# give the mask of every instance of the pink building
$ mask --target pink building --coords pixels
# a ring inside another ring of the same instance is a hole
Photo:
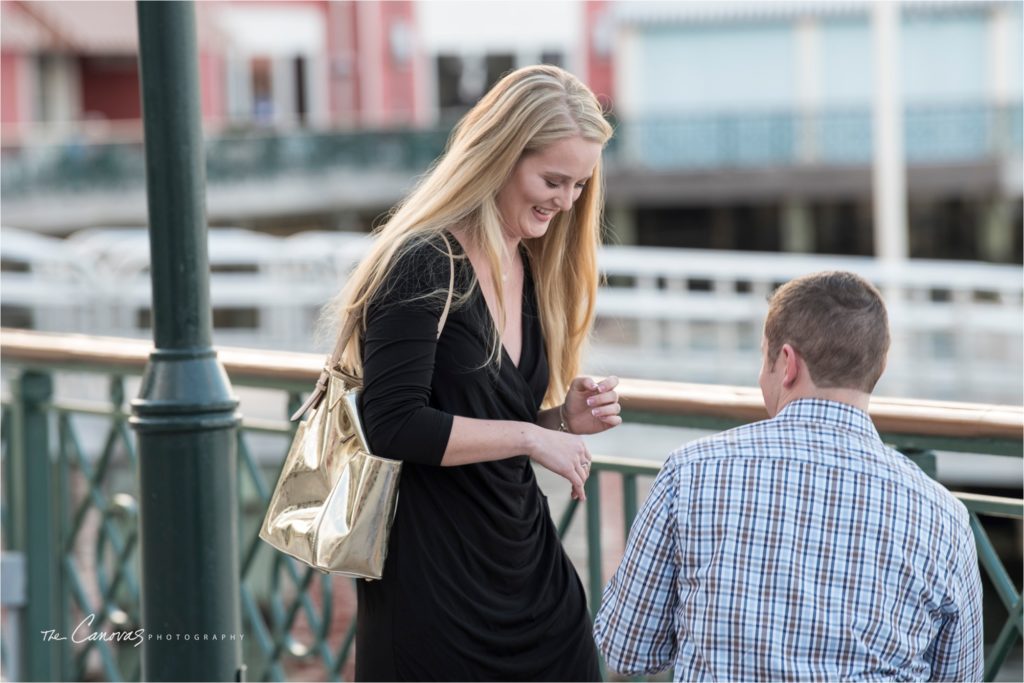
[[[614,104],[614,34],[615,30],[612,9],[613,3],[609,0],[590,0],[584,3],[584,52],[586,56],[586,73],[582,76],[590,87],[606,107]]]
[[[326,7],[328,33],[327,50],[329,65],[330,118],[333,123],[346,126],[381,127],[423,124],[426,107],[419,97],[417,84],[420,74],[414,3],[410,0],[386,2],[346,0],[316,3]]]
[[[415,81],[420,75],[412,1],[294,0],[261,3],[253,0],[217,0],[196,3],[201,96],[204,120],[208,128],[253,125],[287,126],[294,125],[386,127],[425,124],[425,106]],[[6,143],[17,143],[41,130],[51,132],[86,127],[138,135],[140,115],[137,32],[134,2],[5,0],[0,3],[0,63],[3,136]]]

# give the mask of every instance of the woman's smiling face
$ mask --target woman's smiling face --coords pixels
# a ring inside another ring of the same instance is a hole
[[[569,211],[593,173],[601,154],[602,144],[574,136],[551,144],[535,152],[524,154],[517,163],[509,179],[497,194],[497,203],[506,236],[513,239],[526,239],[540,237],[545,234],[553,217],[560,211]]]

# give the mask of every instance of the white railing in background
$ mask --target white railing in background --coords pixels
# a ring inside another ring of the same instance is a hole
[[[967,262],[911,260],[892,270],[871,258],[625,247],[608,247],[602,252],[601,265],[609,281],[598,299],[599,321],[590,366],[606,367],[627,376],[746,385],[754,383],[760,362],[760,335],[769,295],[777,285],[803,274],[833,269],[854,271],[879,286],[886,298],[894,338],[888,368],[878,389],[882,394],[925,398],[1020,403],[1024,314],[1022,310],[1022,271],[1021,267]]]
[[[876,283],[886,295],[895,340],[888,369],[878,389],[881,394],[952,400],[1021,404],[1024,338],[1022,267],[964,262],[912,261],[889,271],[870,258],[606,246],[599,261],[608,281],[599,294],[597,327],[587,366],[592,371],[641,378],[751,385],[758,371],[760,335],[767,297],[774,287],[800,274],[831,269],[852,270]],[[3,270],[0,283],[4,323],[37,329],[133,337],[148,337],[149,279],[149,244],[144,229],[93,229],[59,240],[5,227],[0,242]],[[364,235],[312,232],[282,238],[238,229],[210,230],[211,296],[218,344],[294,350],[314,350],[313,330],[320,308],[335,294],[369,243]]]

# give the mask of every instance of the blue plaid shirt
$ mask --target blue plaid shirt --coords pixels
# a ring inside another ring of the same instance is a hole
[[[655,673],[674,663],[675,680],[958,680],[981,680],[983,663],[980,577],[968,515],[963,505],[901,454],[883,445],[867,413],[842,403],[807,398],[789,403],[776,417],[693,442],[669,456],[633,526],[622,563],[607,587],[594,626],[595,638],[610,668],[623,673]]]

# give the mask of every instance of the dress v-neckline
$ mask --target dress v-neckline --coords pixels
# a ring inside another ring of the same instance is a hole
[[[521,365],[523,361],[526,344],[526,326],[525,322],[526,306],[526,262],[522,263],[524,269],[522,286],[519,294],[520,300],[519,325],[520,325],[520,345],[518,362],[514,361],[510,352],[505,344],[503,337],[499,333],[499,341],[504,358],[509,362],[521,373]],[[488,317],[492,325],[497,329],[497,324],[484,295],[481,287],[480,292],[481,298]]]
[[[518,364],[513,360],[511,354],[508,349],[503,342],[501,342],[502,352],[506,360],[511,363],[516,370],[521,372],[519,364],[523,360],[523,348],[525,340],[521,340],[520,347],[521,345],[520,352],[519,362]]]
[[[528,271],[528,265],[522,244],[516,247],[522,262],[523,274],[523,281],[519,295],[520,301],[519,323],[520,327],[520,345],[518,362],[514,361],[499,332],[499,342],[504,359],[508,361],[522,375],[521,365],[523,361],[526,347],[526,302]],[[498,330],[497,323],[484,295],[476,269],[461,243],[453,234],[449,232],[463,253],[477,283],[480,298],[488,319],[495,330]]]

